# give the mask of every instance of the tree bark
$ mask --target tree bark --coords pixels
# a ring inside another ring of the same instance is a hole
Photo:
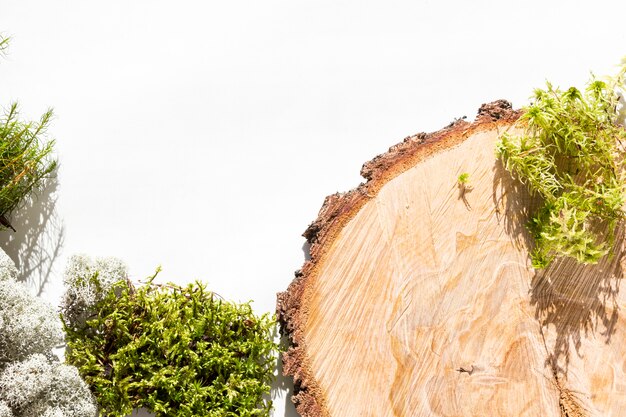
[[[364,165],[361,173],[368,181],[352,191],[327,197],[317,218],[304,233],[310,245],[310,257],[286,292],[279,294],[277,309],[284,333],[288,335],[291,346],[283,356],[283,372],[294,377],[296,389],[293,400],[302,417],[529,416],[626,416],[626,323],[619,312],[626,298],[618,289],[622,275],[623,234],[620,230],[614,255],[593,266],[580,266],[574,262],[559,260],[540,273],[531,268],[528,254],[533,243],[524,226],[537,203],[504,169],[493,153],[495,142],[503,131],[520,132],[516,122],[521,114],[503,100],[482,106],[474,123],[458,121],[435,133],[414,135]],[[457,182],[461,172],[470,174],[466,185]]]

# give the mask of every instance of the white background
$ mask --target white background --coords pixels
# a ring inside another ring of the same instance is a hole
[[[608,75],[626,54],[625,1],[397,1],[285,0],[216,2],[210,1],[5,1],[0,2],[0,33],[14,37],[7,56],[0,64],[0,97],[2,106],[19,99],[24,117],[36,118],[51,105],[57,114],[49,134],[56,139],[61,166],[56,187],[13,218],[18,232],[0,234],[0,243],[19,264],[33,290],[55,302],[61,293],[61,277],[68,256],[75,253],[118,256],[128,263],[133,279],[144,278],[162,264],[161,280],[185,283],[199,278],[224,297],[239,301],[253,300],[257,312],[274,312],[276,292],[284,291],[304,259],[301,234],[316,215],[326,195],[358,186],[360,165],[412,133],[437,130],[464,114],[472,120],[480,104],[503,98],[523,107],[535,87],[542,87],[547,78],[560,87],[582,86],[591,72]],[[276,416],[295,416],[281,378],[274,389]]]

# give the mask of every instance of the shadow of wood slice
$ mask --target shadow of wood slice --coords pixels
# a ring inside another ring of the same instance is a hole
[[[539,274],[530,266],[528,250],[531,244],[524,226],[536,202],[503,168],[494,153],[494,145],[502,131],[519,132],[515,124],[520,114],[502,100],[482,106],[474,123],[459,121],[438,132],[413,136],[363,166],[362,174],[368,181],[349,193],[328,196],[316,221],[305,232],[312,254],[287,291],[278,295],[278,315],[292,345],[283,357],[285,374],[293,376],[297,393],[292,397],[302,417],[531,416],[626,416],[626,324],[618,311],[626,302],[618,287],[622,275],[622,238],[614,255],[595,266],[581,266],[561,260]],[[458,176],[467,171],[471,182],[468,187],[458,186]]]

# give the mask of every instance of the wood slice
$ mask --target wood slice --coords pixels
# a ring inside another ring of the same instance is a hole
[[[368,181],[349,193],[328,196],[318,216],[304,234],[310,244],[310,257],[287,291],[278,295],[278,315],[292,345],[283,357],[283,372],[294,377],[296,392],[292,399],[302,417],[509,416],[626,416],[626,324],[618,309],[626,305],[626,296],[619,290],[623,260],[622,230],[614,255],[595,266],[580,266],[570,261],[557,261],[539,274],[530,265],[528,248],[533,245],[524,226],[535,203],[523,186],[511,178],[494,155],[494,144],[502,131],[519,132],[515,124],[520,114],[502,100],[481,107],[475,123],[457,122],[438,132],[409,137],[363,167],[362,174]],[[470,188],[459,186],[457,179],[462,172],[470,173]]]

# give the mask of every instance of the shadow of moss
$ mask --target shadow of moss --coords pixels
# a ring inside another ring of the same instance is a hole
[[[597,265],[581,265],[572,259],[561,258],[554,261],[544,270],[537,271],[531,283],[531,303],[536,309],[535,317],[539,320],[545,335],[549,327],[556,332],[553,340],[545,340],[548,351],[547,365],[556,373],[566,376],[573,350],[578,354],[583,339],[593,333],[602,336],[606,344],[610,344],[619,316],[617,300],[621,280],[623,276],[622,262],[624,261],[624,226],[620,225],[616,234],[616,245],[614,255],[603,258]]]
[[[624,246],[625,229],[623,223],[616,231],[614,253],[604,258],[597,265],[583,265],[570,258],[557,258],[546,269],[535,271],[530,286],[530,303],[535,309],[535,317],[539,322],[547,351],[546,366],[550,367],[555,376],[567,376],[568,369],[572,353],[578,354],[583,338],[598,334],[609,344],[614,333],[619,316],[617,301],[620,282],[623,276]],[[539,206],[540,199],[530,197],[525,185],[514,179],[504,168],[501,162],[497,161],[494,170],[493,201],[496,206],[499,219],[506,232],[520,250],[530,251],[535,244],[526,226],[530,217]]]

